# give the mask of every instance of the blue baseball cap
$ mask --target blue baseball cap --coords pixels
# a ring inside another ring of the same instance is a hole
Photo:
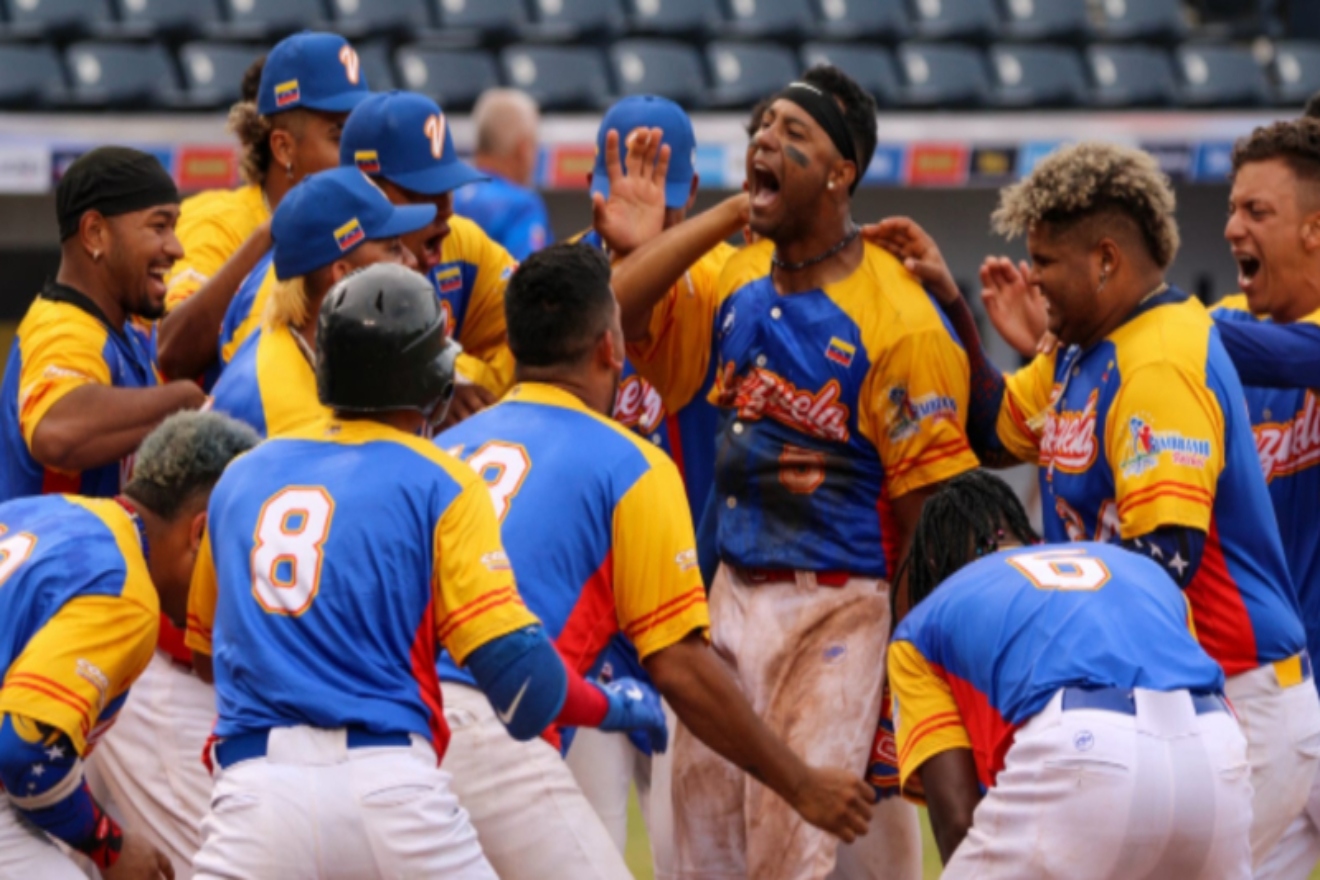
[[[592,177],[591,193],[599,193],[608,198],[609,186],[605,157],[606,136],[610,130],[618,130],[622,157],[626,158],[628,135],[637,128],[659,128],[662,132],[662,144],[670,145],[671,153],[665,188],[665,207],[673,209],[685,207],[689,201],[691,184],[695,173],[695,137],[690,119],[681,107],[668,99],[651,95],[640,95],[625,98],[615,103],[607,112],[598,130],[596,159]]]
[[[274,262],[277,278],[282,281],[301,276],[331,263],[368,241],[386,239],[416,231],[431,223],[437,213],[434,205],[395,206],[378,186],[355,168],[339,167],[307,176],[293,187],[280,202],[272,219],[271,233],[274,241]]]
[[[357,54],[348,42],[337,34],[304,31],[283,39],[268,53],[262,71],[258,93],[258,112],[266,116],[300,108],[326,112],[349,112],[371,93]]]
[[[373,94],[353,111],[346,122],[341,136],[340,161],[342,166],[355,166],[364,173],[381,177],[407,190],[426,195],[440,195],[470,183],[488,180],[487,176],[461,160],[456,152],[444,112],[432,99],[417,93],[401,91]]]

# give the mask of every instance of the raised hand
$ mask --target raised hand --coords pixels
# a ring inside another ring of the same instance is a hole
[[[662,753],[667,749],[668,731],[659,696],[652,686],[630,677],[621,677],[607,684],[592,682],[606,694],[609,705],[606,715],[599,726],[599,730],[628,732],[632,735],[645,735],[652,751]]]
[[[615,256],[624,256],[663,231],[665,216],[665,181],[670,159],[670,147],[661,143],[662,133],[659,128],[635,130],[628,135],[626,159],[620,160],[619,133],[613,129],[606,134],[605,160],[609,189],[608,199],[598,193],[592,196],[593,227]]]
[[[1033,357],[1048,329],[1048,314],[1046,302],[1038,287],[1029,283],[1030,268],[1026,262],[1015,263],[1006,257],[987,257],[981,267],[982,300],[989,318],[1003,339],[1023,357]]]
[[[933,238],[916,222],[906,217],[891,217],[876,223],[863,226],[861,232],[864,239],[885,249],[902,261],[906,269],[932,293],[941,302],[947,305],[958,300],[961,295],[949,269]]]

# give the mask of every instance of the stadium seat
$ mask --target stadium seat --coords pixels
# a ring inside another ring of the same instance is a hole
[[[320,0],[221,0],[227,20],[218,30],[224,34],[235,38],[262,39],[273,39],[304,29],[329,29],[330,25]]]
[[[698,107],[704,105],[709,87],[705,77],[702,59],[695,48],[685,42],[645,39],[615,41],[607,52],[620,95],[653,94],[666,97],[688,108]]]
[[[787,48],[773,44],[744,43],[717,41],[706,46],[706,57],[714,86],[711,103],[723,107],[749,107],[762,98],[778,91],[798,76],[799,66],[793,53]]]
[[[119,5],[120,18],[118,22],[98,31],[120,37],[133,39],[159,37],[174,39],[198,36],[215,27],[220,20],[218,5],[214,0],[120,0]]]
[[[182,46],[178,53],[188,105],[199,107],[225,107],[239,100],[243,75],[253,61],[264,54],[265,48],[247,44],[204,42],[192,42]]]
[[[967,40],[980,41],[994,38],[997,34],[999,21],[993,0],[912,0],[914,35],[923,40]]]
[[[1182,102],[1187,105],[1225,107],[1267,104],[1270,98],[1268,81],[1264,72],[1248,48],[1223,45],[1207,45],[1183,44],[1175,50],[1182,77]]]
[[[1297,105],[1304,104],[1312,94],[1320,90],[1320,43],[1309,42],[1286,41],[1275,44],[1275,54],[1272,65],[1275,82],[1275,98],[1279,103]]]
[[[350,39],[379,34],[415,34],[432,28],[431,12],[427,0],[330,0],[336,30]]]
[[[1159,41],[1172,42],[1183,39],[1189,29],[1179,0],[1102,0],[1097,5],[1100,20],[1099,35],[1108,40],[1121,41]]]
[[[816,32],[823,37],[838,39],[900,40],[910,35],[911,27],[902,0],[820,0]]]
[[[89,34],[113,26],[113,17],[108,0],[4,0],[7,14],[3,27],[5,37],[22,38],[48,37],[58,39],[65,39]]]
[[[442,31],[449,38],[473,37],[488,41],[513,39],[522,34],[528,23],[527,9],[522,0],[436,0]]]
[[[398,84],[393,65],[390,44],[384,39],[366,41],[359,41],[354,44],[360,63],[360,68],[369,86],[372,91],[387,91],[396,89]]]
[[[170,107],[179,105],[181,98],[172,62],[165,48],[159,44],[139,44],[88,41],[71,44],[65,53],[72,84],[72,102],[88,108],[113,107]]]
[[[809,34],[814,25],[815,17],[808,0],[726,0],[726,23],[723,29],[726,34],[740,38],[796,38],[800,39]]]
[[[714,33],[723,21],[716,4],[706,0],[627,0],[629,24],[630,31],[637,34],[647,33],[696,36]]]
[[[0,105],[7,108],[20,107],[38,107],[61,103],[67,96],[63,70],[59,58],[52,46],[40,45],[0,45]]]
[[[590,110],[603,109],[612,101],[604,58],[597,49],[572,46],[549,46],[521,44],[507,47],[501,51],[499,57],[505,83],[528,92],[540,105],[543,110]]]
[[[528,36],[537,39],[560,41],[569,41],[586,38],[615,36],[623,32],[626,22],[619,0],[530,0],[534,15],[534,22],[527,32]]]
[[[1092,31],[1086,0],[1003,0],[1004,15],[1001,29],[1004,39],[1027,41],[1048,40],[1078,40],[1086,37]]]
[[[394,58],[402,87],[431,96],[447,111],[468,110],[484,90],[500,85],[495,59],[486,51],[474,49],[465,50],[415,46],[405,46],[396,50]]]
[[[958,45],[907,43],[898,48],[899,68],[904,77],[904,103],[916,107],[978,106],[987,102],[989,94],[989,77],[982,54],[974,48]]]
[[[1072,107],[1088,104],[1089,94],[1087,78],[1081,59],[1075,50],[1064,46],[1044,44],[996,44],[989,49],[989,59],[995,87],[993,97],[997,105],[1007,107]]]
[[[834,65],[851,77],[872,94],[881,106],[895,105],[901,102],[902,92],[891,54],[883,47],[861,44],[820,43],[814,42],[803,45],[800,55],[804,70],[819,64]]]
[[[1098,44],[1087,47],[1086,56],[1092,80],[1092,100],[1095,105],[1115,108],[1172,105],[1178,100],[1178,86],[1172,62],[1166,50],[1155,46],[1111,44]]]

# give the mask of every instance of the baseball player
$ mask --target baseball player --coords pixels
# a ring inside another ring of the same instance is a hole
[[[519,267],[506,291],[506,313],[519,382],[502,402],[441,434],[435,443],[460,455],[487,480],[514,568],[520,574],[529,606],[544,622],[569,664],[580,671],[597,670],[599,655],[617,633],[628,639],[648,674],[688,728],[737,767],[751,772],[814,824],[850,840],[865,830],[871,793],[854,773],[810,768],[767,729],[708,646],[705,592],[696,566],[695,541],[677,468],[660,450],[608,419],[621,377],[623,346],[607,259],[597,248],[567,243],[537,252]],[[540,744],[514,744],[495,727],[488,717],[455,729],[455,788],[472,813],[485,849],[502,877],[628,877],[619,854],[586,803],[571,811],[572,778],[557,756]],[[470,676],[446,657],[441,666],[447,705],[476,707]],[[541,816],[547,802],[557,802],[562,825]],[[588,857],[595,871],[573,863]],[[520,767],[512,778],[501,767]]]
[[[312,352],[315,344],[317,311],[331,286],[355,269],[386,260],[415,268],[415,261],[400,237],[428,225],[435,214],[430,206],[395,207],[364,174],[352,168],[339,167],[310,176],[288,193],[272,219],[272,272],[277,280],[261,331],[249,337],[226,368],[214,390],[215,408],[249,423],[264,437],[293,431],[319,419],[325,410],[316,401]]]
[[[122,827],[97,803],[83,778],[83,762],[114,723],[131,686],[153,655],[161,611],[181,626],[185,617],[191,569],[201,540],[209,491],[229,461],[258,442],[250,430],[218,414],[187,413],[170,417],[143,442],[133,478],[119,497],[100,499],[65,494],[14,500],[0,505],[0,739],[0,876],[68,880],[86,877],[53,840],[89,857],[105,879],[174,877],[168,858],[149,842],[148,830],[132,824]]]
[[[860,240],[850,216],[850,196],[875,147],[875,109],[865,92],[834,68],[816,68],[784,90],[766,110],[749,159],[750,226],[763,239],[728,260],[715,296],[666,296],[668,285],[714,244],[744,227],[748,202],[738,198],[661,234],[614,267],[613,281],[624,316],[647,315],[648,337],[630,346],[630,356],[662,386],[701,387],[701,370],[714,381],[710,399],[722,407],[715,476],[720,568],[711,591],[712,641],[733,663],[744,689],[767,724],[809,761],[864,770],[879,718],[889,612],[886,546],[903,547],[925,497],[941,482],[977,465],[962,428],[968,397],[968,363],[929,298],[890,255]],[[679,877],[745,873],[759,877],[824,877],[834,868],[838,842],[811,829],[679,729],[674,756],[675,845]],[[877,815],[898,876],[916,876],[920,869],[915,812],[891,798]]]
[[[256,300],[256,288],[244,288],[246,296],[234,296],[250,272],[262,277],[269,267],[270,217],[290,189],[308,175],[337,166],[338,144],[348,113],[370,93],[356,51],[339,35],[304,31],[281,40],[244,78],[260,77],[253,94],[231,107],[228,124],[242,146],[241,170],[245,184],[239,188],[206,191],[183,201],[178,230],[185,254],[168,277],[167,314],[157,327],[157,353],[162,373],[173,378],[192,378],[206,374],[211,383],[244,340],[260,326],[265,302]]]
[[[1043,160],[1030,177],[1004,192],[994,222],[1007,234],[1027,233],[1033,263],[1029,283],[1038,285],[1049,306],[1049,329],[1063,345],[1004,378],[982,354],[972,319],[932,241],[909,220],[892,221],[896,248],[928,279],[928,287],[944,302],[972,356],[976,392],[968,432],[992,461],[1038,462],[1047,541],[1088,540],[1117,543],[1154,558],[1187,593],[1202,646],[1226,671],[1226,690],[1246,733],[1254,789],[1252,855],[1258,865],[1302,808],[1316,771],[1320,711],[1298,607],[1243,402],[1243,388],[1203,306],[1162,279],[1178,245],[1172,192],[1152,157],[1133,149],[1083,143]]]
[[[552,721],[646,727],[662,742],[665,734],[657,697],[630,680],[604,690],[569,672],[518,594],[486,486],[466,466],[416,435],[442,418],[452,392],[457,348],[446,337],[446,320],[427,280],[403,266],[377,264],[347,277],[332,289],[320,311],[316,363],[318,394],[331,415],[304,430],[270,440],[232,466],[217,486],[190,598],[188,644],[213,659],[219,713],[213,754],[219,769],[197,868],[199,878],[337,878],[398,877],[495,878],[439,761],[449,740],[435,667],[440,644],[470,669],[512,735],[532,739]]]
[[[435,209],[435,221],[405,239],[424,273],[430,277],[449,320],[450,333],[464,348],[458,366],[460,379],[449,419],[453,423],[492,403],[512,382],[512,362],[506,343],[501,295],[516,262],[472,221],[453,214],[453,191],[488,178],[457,157],[446,115],[433,100],[417,93],[393,92],[373,96],[350,115],[341,144],[341,163],[368,173],[396,205],[424,205]]]
[[[153,156],[124,147],[101,147],[74,161],[57,186],[56,207],[61,243],[60,268],[26,312],[10,352],[0,393],[0,501],[41,494],[65,492],[107,498],[118,492],[137,445],[166,415],[202,405],[204,394],[191,382],[158,383],[144,344],[127,326],[129,316],[158,317],[165,295],[164,275],[182,252],[173,228],[178,215],[178,192],[171,177]]]
[[[897,627],[887,660],[896,702],[901,782],[910,793],[919,779],[948,880],[1016,878],[1250,878],[1251,792],[1245,770],[1246,742],[1223,696],[1224,674],[1189,632],[1188,604],[1151,559],[1108,544],[1079,542],[1039,547],[1021,505],[1005,483],[982,471],[955,478],[925,505],[907,563],[913,611]]]

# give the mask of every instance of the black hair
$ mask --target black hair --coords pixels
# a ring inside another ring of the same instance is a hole
[[[877,105],[872,96],[856,82],[836,67],[829,65],[815,65],[802,76],[801,80],[828,93],[841,103],[845,122],[852,136],[858,162],[857,181],[861,180],[869,167],[878,140]]]
[[[240,100],[256,103],[259,97],[259,87],[267,55],[263,54],[253,61],[245,71],[241,80],[240,91]]]
[[[573,364],[585,355],[608,326],[615,303],[610,283],[610,263],[602,250],[585,244],[560,243],[531,254],[515,271],[504,293],[508,343],[519,365],[544,367]]]
[[[1025,544],[1039,543],[1040,538],[1033,528],[1019,499],[1003,480],[983,470],[972,470],[952,479],[925,501],[908,553],[895,579],[896,583],[906,573],[910,608],[922,601],[943,581],[974,559],[997,550],[1001,542],[1012,540]]]
[[[1320,118],[1320,91],[1318,91],[1309,98],[1304,107],[1303,113],[1303,117],[1310,118]]]
[[[774,96],[768,96],[760,100],[754,105],[744,126],[749,138],[754,138],[761,127],[763,117],[765,112],[775,100]]]

